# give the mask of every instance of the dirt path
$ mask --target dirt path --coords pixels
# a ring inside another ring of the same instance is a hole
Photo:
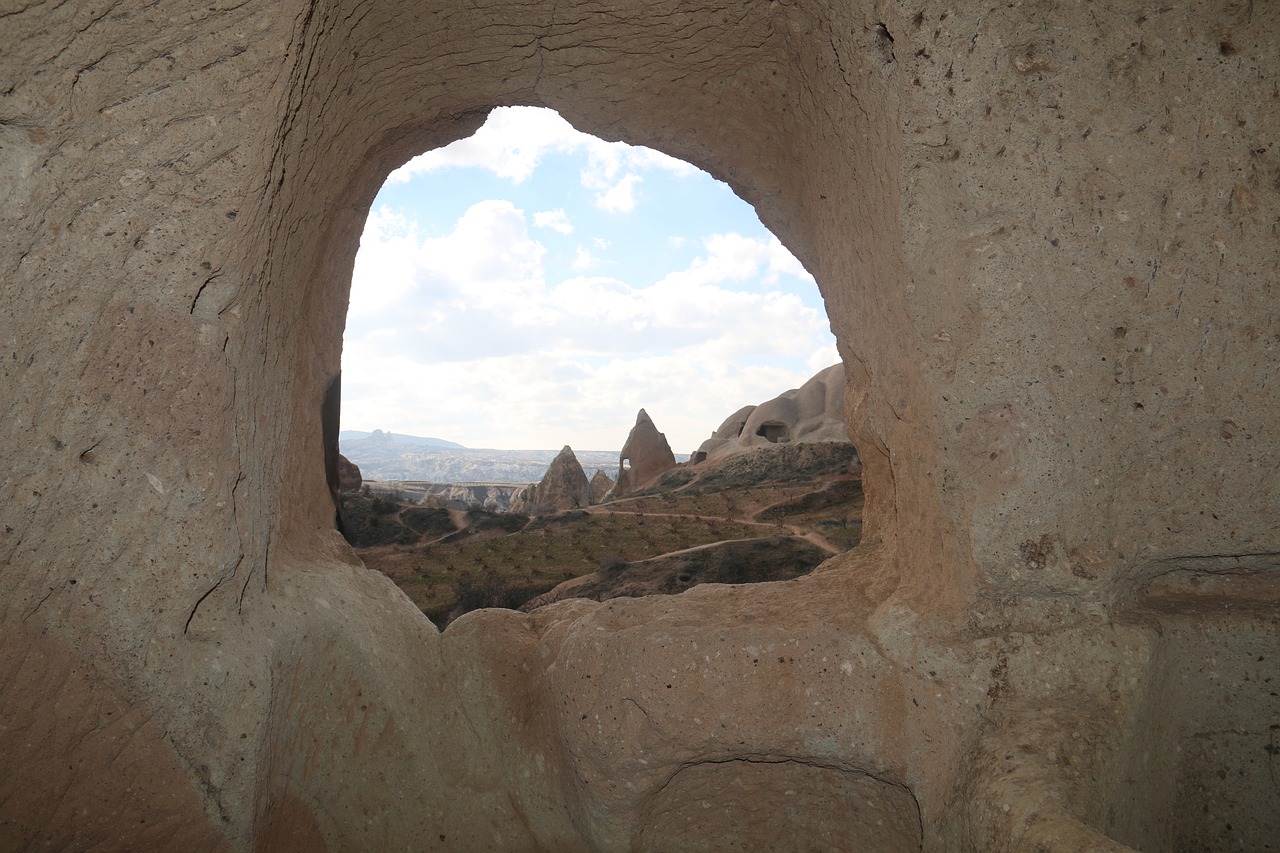
[[[800,532],[799,529],[788,526],[793,532],[798,537],[806,540],[828,552],[834,556],[844,552],[832,543],[822,535],[814,531],[810,531]]]
[[[805,540],[833,555],[843,553],[841,549],[817,532],[797,525],[756,521],[754,517],[741,517],[644,511],[634,511],[611,509],[599,509],[596,514],[611,514],[661,518],[675,518],[734,523],[755,527],[786,530],[792,535]],[[728,542],[753,541],[749,539],[727,539],[670,552],[661,556],[667,556],[701,550]],[[752,515],[757,515],[774,506],[787,503],[796,498],[791,498],[758,507]]]

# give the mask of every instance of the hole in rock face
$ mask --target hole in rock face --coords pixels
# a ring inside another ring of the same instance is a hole
[[[769,762],[737,760],[714,763],[701,763],[681,768],[647,806],[640,849],[672,850],[705,849],[705,838],[715,838],[725,849],[752,850],[829,849],[815,844],[797,845],[797,839],[840,839],[837,849],[884,853],[922,850],[920,806],[908,789],[862,774],[785,761]],[[760,806],[781,799],[786,807],[776,810]]]
[[[760,425],[757,431],[757,435],[764,438],[771,443],[784,443],[790,441],[791,437],[789,428],[786,424],[774,422],[769,422]]]
[[[728,414],[787,392],[838,360],[816,283],[730,188],[690,165],[652,150],[603,141],[580,133],[550,109],[498,108],[476,135],[414,158],[392,173],[372,205],[355,264],[343,352],[340,450],[360,471],[344,478],[341,515],[347,536],[369,565],[390,575],[437,624],[479,606],[519,607],[584,574],[626,577],[633,563],[710,542],[786,533],[752,516],[800,490],[659,508],[697,475],[680,468]],[[774,548],[780,579],[807,571],[831,553],[790,553]],[[681,565],[670,572],[673,586],[716,580],[714,568]],[[669,455],[662,484],[629,482],[650,472],[660,451]],[[548,468],[567,446],[574,462]],[[626,595],[680,591],[630,588]],[[846,458],[831,466],[848,471]]]

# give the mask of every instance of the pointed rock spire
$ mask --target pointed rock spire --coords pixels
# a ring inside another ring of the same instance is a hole
[[[570,509],[588,506],[591,502],[591,487],[581,466],[570,446],[566,444],[552,462],[542,480],[520,493],[518,510],[534,515],[546,515]]]
[[[621,497],[645,487],[668,469],[675,467],[676,460],[664,434],[659,431],[646,411],[642,408],[620,454],[619,474],[610,495],[614,498]]]

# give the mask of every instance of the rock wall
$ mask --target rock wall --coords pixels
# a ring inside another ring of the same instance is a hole
[[[803,384],[761,404],[744,407],[728,417],[697,450],[692,456],[693,462],[715,461],[762,446],[775,443],[830,441],[848,442],[847,429],[844,422],[845,380],[843,365],[834,365],[821,371]]]
[[[0,11],[0,253],[4,471],[0,478],[0,734],[9,762],[0,784],[0,846],[209,849],[710,849],[745,832],[782,844],[940,850],[1256,848],[1279,835],[1273,785],[1280,506],[1276,269],[1280,268],[1280,5],[1217,0],[1196,5],[776,2],[409,3],[404,0],[115,0],[107,5],[24,3]],[[477,611],[439,634],[385,578],[365,570],[333,531],[320,419],[325,390],[337,370],[349,279],[363,219],[384,175],[411,155],[469,134],[494,104],[550,105],[584,131],[660,148],[726,179],[818,279],[847,370],[849,435],[860,450],[868,499],[864,547],[797,581],[604,604],[565,602],[531,614]]]

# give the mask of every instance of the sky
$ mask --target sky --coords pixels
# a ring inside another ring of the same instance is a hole
[[[371,208],[356,259],[343,350],[342,429],[383,431],[448,439],[475,448],[615,450],[621,447],[643,406],[677,453],[690,453],[737,408],[776,397],[839,359],[815,281],[728,186],[690,165],[656,151],[582,135],[551,109],[496,108],[476,135],[414,158],[390,174]]]

